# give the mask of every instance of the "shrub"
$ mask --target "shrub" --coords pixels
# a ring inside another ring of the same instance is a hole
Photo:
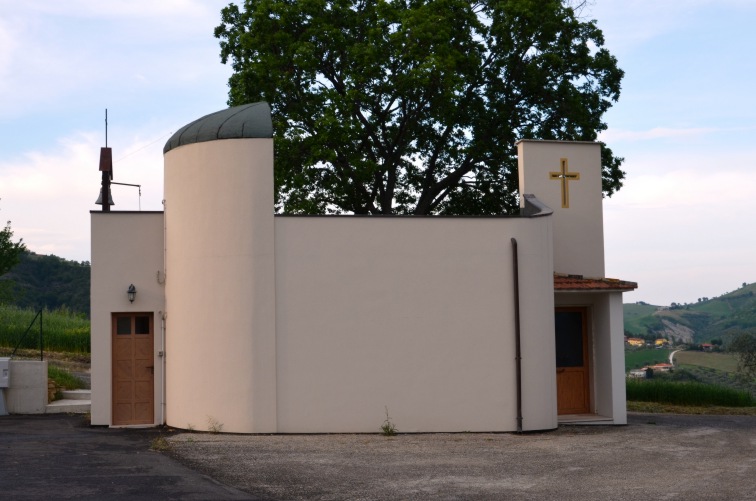
[[[83,389],[85,386],[84,382],[66,370],[52,365],[48,365],[48,378],[54,381],[56,385],[68,390]]]

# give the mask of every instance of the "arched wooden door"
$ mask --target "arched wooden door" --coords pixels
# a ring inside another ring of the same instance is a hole
[[[112,425],[154,424],[154,319],[152,313],[113,313],[112,321]]]

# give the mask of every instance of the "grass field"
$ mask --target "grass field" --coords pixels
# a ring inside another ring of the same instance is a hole
[[[675,356],[675,363],[684,366],[700,366],[730,373],[736,372],[738,363],[734,355],[727,353],[710,353],[695,351],[680,351]]]
[[[647,349],[639,349],[625,352],[625,365],[626,371],[658,363],[668,362],[671,350],[667,349],[658,349],[651,348]]]
[[[692,394],[713,392],[715,394],[722,393],[717,388],[729,391],[743,392],[756,398],[756,381],[744,378],[737,371],[737,360],[734,355],[727,353],[710,353],[695,351],[680,351],[675,354],[675,372],[658,376],[654,379],[663,384],[686,384],[693,383],[704,386],[695,386],[693,390],[685,390]],[[626,369],[628,370],[656,362],[662,356],[654,354],[664,351],[666,355],[669,350],[660,350],[645,349],[626,352]],[[649,399],[636,392],[632,392],[628,385],[628,400],[634,400]],[[705,404],[687,403],[683,405],[730,405],[721,403],[717,404],[710,401]],[[671,404],[669,397],[664,397],[665,404]]]

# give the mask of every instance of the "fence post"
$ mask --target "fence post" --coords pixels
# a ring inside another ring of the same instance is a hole
[[[43,310],[40,310],[39,317],[40,315],[40,333],[39,331],[40,339],[40,361],[43,361]]]

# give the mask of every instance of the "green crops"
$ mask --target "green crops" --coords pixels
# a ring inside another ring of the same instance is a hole
[[[44,351],[51,351],[77,353],[90,353],[90,321],[81,315],[62,308],[54,311],[44,310],[42,316]],[[29,326],[38,312],[30,309],[23,309],[13,306],[0,306],[0,347],[14,348],[19,342],[23,338],[19,347],[23,349],[39,349],[40,345],[39,334],[39,318],[37,318],[28,333],[23,337]]]
[[[693,382],[677,382],[657,380],[631,380],[626,382],[627,394],[627,400],[662,403],[686,406],[710,406],[743,407],[756,406],[756,399],[748,392],[720,386]]]

